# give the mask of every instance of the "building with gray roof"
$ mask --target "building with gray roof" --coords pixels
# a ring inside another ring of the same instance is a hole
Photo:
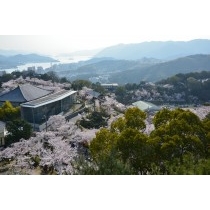
[[[31,124],[34,130],[39,131],[44,129],[43,126],[49,118],[50,116],[54,115],[63,114],[69,111],[73,105],[76,99],[76,91],[68,90],[62,90],[58,92],[54,93],[53,91],[43,89],[29,84],[24,84],[26,85],[21,85],[7,93],[0,96],[0,103],[4,103],[6,101],[10,101],[13,105],[21,107],[21,118]]]
[[[140,110],[145,111],[159,111],[161,108],[149,102],[142,101],[138,101],[134,103],[131,104],[139,108]]]
[[[65,90],[61,90],[61,91],[54,93],[38,99],[24,103],[21,104],[21,117],[32,125],[34,130],[42,130],[43,124],[48,120],[50,116],[54,115],[63,114],[68,111],[72,106],[74,103],[76,99],[76,95],[77,91]]]
[[[13,105],[14,106],[18,106],[22,103],[31,101],[36,99],[41,98],[52,93],[54,91],[47,90],[37,87],[34,86],[29,84],[23,84],[25,85],[20,85],[16,88],[0,96],[0,104],[2,104],[6,101],[10,101]]]

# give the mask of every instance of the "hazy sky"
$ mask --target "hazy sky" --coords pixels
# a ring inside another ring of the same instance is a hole
[[[104,47],[121,43],[137,43],[145,41],[186,40],[201,38],[205,38],[210,39],[209,21],[210,19],[209,4],[208,0],[134,0],[50,0],[52,1],[44,0],[1,0],[0,15],[1,22],[0,31],[0,49],[24,50],[48,54],[64,53],[78,50],[93,49]]]

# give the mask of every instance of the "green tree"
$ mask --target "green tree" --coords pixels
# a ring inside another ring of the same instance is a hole
[[[101,94],[105,94],[107,92],[103,86],[102,87],[100,83],[95,83],[97,84],[93,83],[92,85],[92,89],[95,91],[100,93]]]
[[[116,88],[115,92],[116,98],[119,102],[124,103],[125,103],[125,99],[127,95],[127,92],[124,86],[120,86]]]
[[[190,78],[187,78],[187,85],[189,89],[190,89],[193,94],[197,94],[201,92],[198,92],[202,89],[201,88],[202,83],[196,79],[192,77],[188,77]]]
[[[123,98],[126,94],[126,90],[124,86],[119,86],[118,88],[117,86],[115,93],[118,97],[122,97]]]
[[[112,152],[115,148],[116,143],[118,134],[109,131],[108,129],[103,128],[98,132],[96,133],[96,137],[91,141],[90,146],[90,151],[93,159],[96,160],[103,159],[111,154],[111,150]]]
[[[20,118],[20,107],[13,107],[12,104],[8,101],[6,101],[2,106],[1,108],[0,106],[0,120],[4,121],[7,122],[5,121],[10,121]]]
[[[12,79],[13,79],[13,75],[8,73],[5,73],[7,74],[2,74],[4,75],[0,76],[0,82],[2,83],[7,82]]]
[[[198,160],[197,161],[191,153],[190,153],[183,155],[183,163],[181,164],[179,163],[179,159],[176,158],[172,160],[174,161],[166,162],[165,165],[165,170],[166,174],[179,175],[210,175],[210,159],[204,159],[202,158]]]
[[[203,141],[204,147],[205,157],[208,158],[210,157],[210,113],[208,113],[203,121],[202,121],[205,132],[205,137]]]
[[[163,125],[167,124],[171,119],[172,118],[171,113],[172,112],[168,109],[165,108],[156,113],[156,115],[154,117],[153,122],[156,129]]]
[[[126,120],[123,118],[121,117],[116,120],[117,121],[112,122],[110,130],[113,132],[120,133],[126,128]]]
[[[173,85],[178,85],[180,81],[180,78],[176,75],[173,76],[169,78],[168,77],[168,82]]]
[[[141,131],[145,129],[145,125],[144,121],[147,115],[136,107],[128,109],[125,113],[124,118],[120,118],[111,124],[111,129],[102,129],[97,133],[95,138],[91,141],[90,146],[90,150],[92,157],[95,161],[110,161],[115,159],[118,163],[126,165],[127,163],[131,167],[132,171],[138,174],[139,172],[143,174],[148,170],[149,166],[150,154],[149,143],[147,143],[148,137]]]
[[[61,77],[60,79],[60,83],[69,83],[69,80],[65,77]]]
[[[26,122],[27,121],[21,120],[15,120],[7,123],[6,128],[8,132],[8,134],[5,139],[6,140],[6,144],[7,146],[11,144],[11,143],[18,142],[21,138],[26,139],[26,140],[30,138],[32,133],[32,129],[31,125]]]
[[[48,73],[47,71],[47,75],[48,75],[50,80],[52,80],[53,84],[55,82],[59,82],[59,78],[57,74],[55,74],[57,73],[53,71],[49,71]]]
[[[84,127],[85,128],[89,128],[87,129],[93,128],[97,128],[98,130],[98,128],[107,126],[107,122],[104,116],[105,113],[97,112],[96,111],[92,113],[86,118],[88,119],[83,119],[80,121],[80,125]]]
[[[103,128],[97,133],[95,138],[91,142],[89,147],[90,149],[91,161],[82,165],[81,174],[122,174],[121,172],[128,174],[210,174],[209,159],[209,152],[208,154],[210,135],[210,121],[208,116],[202,121],[193,113],[188,110],[177,109],[173,110],[169,110],[165,109],[158,112],[154,118],[155,130],[148,136],[142,133],[145,127],[144,120],[146,115],[135,108],[131,108],[126,111],[124,117],[120,118],[111,124],[110,130]]]
[[[150,150],[148,142],[147,144],[148,138],[145,134],[144,134],[135,129],[131,128],[127,128],[121,132],[117,140],[117,149],[124,162],[124,163],[129,162],[137,174],[140,172],[142,174],[146,173],[148,170],[150,162],[149,160],[150,154]]]
[[[126,127],[132,128],[143,131],[146,127],[144,120],[146,119],[146,113],[140,110],[139,108],[135,107],[133,108],[127,109],[125,113]]]
[[[127,109],[124,115],[124,118],[120,118],[114,122],[112,123],[111,128],[112,131],[116,131],[121,132],[126,128],[131,128],[143,131],[146,127],[144,120],[146,119],[146,113],[142,111],[136,107],[132,108]]]
[[[205,138],[205,134],[202,123],[198,117],[193,113],[188,110],[185,111],[180,109],[177,109],[172,111],[162,110],[156,115],[154,119],[154,123],[156,128],[151,134],[151,138],[155,138],[160,143],[156,146],[160,147],[161,154],[164,159],[170,160],[175,157],[179,157],[181,162],[183,161],[183,155],[188,152],[190,152],[196,156],[203,154],[203,146],[202,139]]]
[[[86,87],[90,88],[91,86],[91,82],[86,80],[76,80],[72,82],[72,88],[75,90],[80,90],[84,87]]]

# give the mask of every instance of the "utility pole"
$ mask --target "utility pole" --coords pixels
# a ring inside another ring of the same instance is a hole
[[[45,114],[43,117],[44,120],[45,118],[45,123],[46,133],[47,131],[47,118]]]

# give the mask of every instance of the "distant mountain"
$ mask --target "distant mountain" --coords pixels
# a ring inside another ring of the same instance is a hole
[[[154,59],[145,58],[138,60],[118,60],[111,58],[95,58],[85,61],[81,61],[77,63],[64,64],[60,64],[54,65],[50,68],[49,67],[48,71],[56,71],[59,76],[64,76],[72,80],[79,79],[87,79],[90,77],[102,77],[100,78],[106,77],[110,77],[111,78],[113,73],[120,72],[118,73],[128,70],[139,68],[147,67],[161,62],[160,60]]]
[[[43,56],[35,54],[29,54],[25,55],[19,54],[17,55],[16,55],[9,57],[9,59],[16,62],[25,63],[36,63],[41,62],[39,63],[46,62],[55,62],[59,61],[52,58],[45,56]]]
[[[210,40],[204,39],[197,39],[195,40],[189,41],[183,42],[185,41],[167,41],[163,42],[157,41],[146,42],[134,44],[122,44],[114,46],[109,47],[104,49],[95,56],[96,57],[112,57],[116,59],[124,59],[131,60],[142,59],[143,57],[154,58],[164,60],[170,60],[185,56],[197,54],[210,54]]]
[[[19,65],[21,65],[29,63],[36,63],[51,62],[55,62],[59,61],[52,58],[45,56],[43,56],[35,54],[29,54],[25,55],[21,54],[17,54],[19,55],[7,56],[0,55],[0,69],[6,68],[4,69],[16,67]]]
[[[94,59],[91,59],[89,65],[88,62],[90,61],[85,61],[86,65],[84,65],[77,69],[77,72],[87,72],[104,73],[108,73],[121,72],[125,70],[129,70],[131,69],[147,67],[160,62],[162,61],[155,59],[151,59],[145,58],[137,60],[118,60],[111,58],[104,59],[100,60],[100,58],[93,58]]]
[[[88,60],[82,61],[80,61],[76,64],[78,64],[78,67],[85,66],[90,64],[94,64],[104,61],[110,61],[110,62],[114,60],[116,60],[110,57],[101,57],[97,58],[94,57]]]
[[[80,67],[85,66],[90,66],[88,65],[98,63],[102,61],[109,60],[110,62],[115,59],[111,58],[103,58],[99,57],[101,58],[92,58],[88,60],[76,62],[70,63],[62,63],[56,64],[51,67],[47,68],[46,71],[55,71],[59,73],[59,74],[64,71],[70,72],[73,71],[77,71]]]
[[[81,61],[77,63],[61,64],[56,64],[46,70],[49,71],[54,71],[61,77],[66,77],[72,81],[78,79],[89,79],[93,82],[110,82],[122,84],[129,83],[138,83],[141,81],[148,81],[155,82],[166,78],[179,73],[184,73],[206,71],[210,71],[210,55],[198,54],[183,57],[168,61],[164,61],[152,58],[144,58],[137,60],[120,60],[109,58],[95,58],[85,61]]]
[[[110,78],[110,82],[117,82],[122,84],[129,83],[138,83],[141,81],[148,81],[155,82],[161,80],[179,73],[200,72],[204,70],[206,71],[210,71],[210,55],[204,55],[201,54],[197,55],[193,55],[180,58],[170,61],[152,65],[153,66],[143,67],[144,68],[138,67],[118,73],[112,74]]]

